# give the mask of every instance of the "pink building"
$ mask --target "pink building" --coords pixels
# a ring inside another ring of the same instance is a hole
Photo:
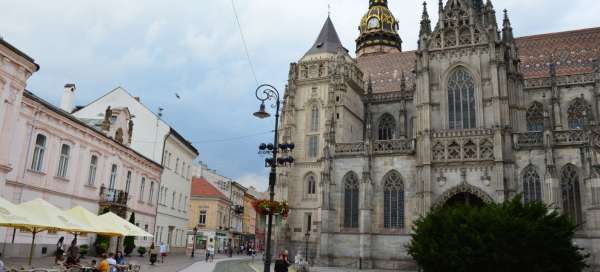
[[[41,198],[64,210],[79,205],[95,213],[108,209],[128,219],[131,213],[135,212],[136,222],[142,229],[154,230],[156,214],[157,195],[162,167],[129,147],[133,123],[128,108],[107,109],[101,123],[94,124],[81,120],[25,90],[27,78],[39,69],[32,59],[0,38],[0,96],[2,100],[0,106],[0,137],[0,196],[14,203],[21,203],[37,198]],[[6,243],[6,256],[23,255],[28,252],[31,234],[0,227],[0,248]],[[36,256],[53,254],[57,240],[63,235],[69,242],[72,236],[62,233],[43,233],[36,238]],[[149,246],[152,238],[136,240],[136,246]],[[91,243],[96,238],[92,235],[78,239],[80,243]],[[66,84],[64,93],[73,92],[76,85]],[[71,102],[63,100],[63,104]]]

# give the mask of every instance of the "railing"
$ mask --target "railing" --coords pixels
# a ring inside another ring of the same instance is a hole
[[[544,143],[543,141],[544,139],[544,133],[542,132],[527,132],[525,133],[519,133],[515,134],[516,136],[516,143],[518,148],[523,147],[527,148],[528,147],[542,147]]]
[[[586,131],[582,130],[565,130],[561,131],[554,131],[553,134],[554,144],[559,145],[570,145],[583,144],[587,142],[588,141],[588,137]]]
[[[108,188],[107,188],[103,186],[100,189],[100,203],[107,205],[120,205],[125,206],[127,205],[128,197],[128,193],[124,191]]]
[[[374,146],[374,152],[377,154],[397,154],[395,153],[404,154],[410,154],[414,153],[415,149],[415,141],[406,139],[400,139],[396,140],[383,140],[375,141]]]
[[[347,155],[352,155],[359,154],[364,152],[364,143],[362,142],[357,142],[355,143],[339,143],[335,145],[335,150],[336,154]]]

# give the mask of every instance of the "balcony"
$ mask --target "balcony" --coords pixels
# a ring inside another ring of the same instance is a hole
[[[415,140],[401,139],[397,139],[395,140],[381,140],[375,141],[374,146],[374,153],[379,155],[390,154],[398,154],[409,155],[414,153],[415,149]]]
[[[544,143],[544,137],[543,132],[527,132],[525,133],[516,133],[515,136],[515,142],[517,149],[520,148],[530,148],[543,147]]]
[[[459,130],[437,131],[432,134],[432,161],[440,163],[478,161],[492,161],[495,159],[494,152],[494,143],[493,139],[494,131],[490,129],[474,129],[470,130]]]
[[[363,153],[364,153],[364,143],[362,142],[357,142],[353,143],[339,143],[335,145],[335,153],[338,155],[359,155]]]
[[[564,147],[584,145],[589,143],[591,145],[600,149],[600,134],[594,130],[589,131],[589,135],[587,130],[574,129],[572,130],[558,130],[552,131],[548,140],[544,139],[544,132],[534,132],[514,133],[514,141],[515,149],[522,149],[543,148],[545,144],[545,141],[552,141],[548,143],[554,147]]]
[[[124,191],[108,188],[101,186],[100,191],[99,205],[101,211],[107,209],[112,212],[122,217],[124,217],[127,211],[128,193]]]

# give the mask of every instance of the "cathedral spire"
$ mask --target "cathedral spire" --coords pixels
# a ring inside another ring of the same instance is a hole
[[[510,20],[508,16],[508,10],[506,9],[504,9],[504,13],[503,28],[502,30],[503,34],[503,39],[507,42],[509,42],[513,40],[513,30],[511,25]]]
[[[431,23],[427,10],[427,3],[425,2],[423,2],[423,10],[421,24],[420,22],[421,27],[420,32],[420,36],[428,35],[431,34]]]
[[[311,49],[304,55],[308,55],[324,53],[331,53],[335,54],[340,49],[346,50],[343,46],[336,30],[332,22],[330,17],[328,16],[323,26],[317,39]]]

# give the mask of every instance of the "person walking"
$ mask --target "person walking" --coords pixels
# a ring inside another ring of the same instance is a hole
[[[160,254],[161,258],[161,263],[164,263],[164,260],[167,255],[167,246],[163,243],[161,241],[161,243],[159,247]]]
[[[2,258],[2,253],[0,253],[0,272],[5,272],[5,267],[3,262],[1,258]]]
[[[58,241],[56,246],[55,259],[55,264],[58,264],[59,261],[62,261],[62,259],[64,252],[64,237],[60,237]]]
[[[287,250],[283,250],[280,255],[278,260],[275,263],[274,271],[277,272],[288,272],[288,269],[291,264],[288,259],[288,252]]]
[[[157,256],[154,243],[152,243],[149,250],[150,261],[151,265],[154,265],[157,260]]]
[[[79,248],[77,245],[77,238],[74,238],[71,243],[70,247],[68,248],[67,255],[67,266],[71,266],[78,265],[80,260],[80,253]]]

